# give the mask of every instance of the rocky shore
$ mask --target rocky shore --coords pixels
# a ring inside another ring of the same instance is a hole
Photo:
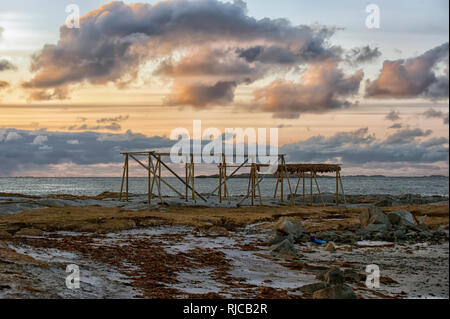
[[[30,198],[7,195],[14,200],[50,201],[38,208],[0,216],[0,298],[267,298],[316,298],[320,299],[375,298],[448,298],[449,284],[448,272],[449,266],[449,205],[445,198],[421,198],[419,205],[415,196],[395,197],[395,206],[378,204],[383,196],[366,197],[357,203],[341,207],[272,206],[232,208],[156,206],[149,210],[113,206],[113,194],[102,198]],[[77,291],[66,288],[66,267],[69,263],[80,266],[81,286]],[[380,288],[369,288],[366,284],[368,265],[378,265],[380,272]],[[65,201],[80,202],[86,201],[84,205],[62,205]],[[60,205],[53,206],[52,200],[57,200]]]

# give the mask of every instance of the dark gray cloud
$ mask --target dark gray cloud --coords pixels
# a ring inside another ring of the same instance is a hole
[[[81,131],[92,130],[90,131],[104,130],[119,131],[122,129],[120,125],[116,122],[112,122],[112,123],[105,125],[89,125],[85,124],[79,125],[73,125],[66,128],[70,131]]]
[[[403,127],[404,126],[400,123],[395,123],[388,128],[393,129],[399,129]]]
[[[405,130],[407,133],[395,134],[388,137],[384,140],[377,139],[367,131],[369,129],[361,129],[354,132],[344,133],[338,133],[328,138],[321,136],[312,137],[307,140],[287,145],[280,148],[280,152],[287,154],[289,161],[306,162],[324,162],[329,161],[343,163],[345,167],[361,167],[359,166],[372,167],[381,164],[387,169],[392,168],[397,163],[405,163],[410,166],[427,164],[441,162],[448,162],[449,156],[448,139],[444,138],[435,139],[431,139],[427,141],[420,141],[417,137],[426,137],[430,133],[417,130]]]
[[[400,120],[400,113],[396,111],[392,110],[391,112],[386,115],[385,119],[391,121],[396,121]]]
[[[432,130],[427,130],[425,131],[421,129],[417,128],[415,129],[411,129],[407,128],[399,131],[387,137],[387,139],[383,142],[387,145],[390,145],[407,144],[412,142],[416,140],[417,137],[426,137],[432,134]]]
[[[421,115],[425,116],[427,118],[439,118],[443,119],[444,124],[449,124],[449,112],[445,113],[441,111],[438,111],[432,108],[430,108]]]
[[[96,121],[98,123],[116,123],[126,121],[129,119],[129,115],[124,115],[126,116],[121,115],[117,115],[119,116],[108,118],[101,118]]]
[[[358,65],[362,63],[372,62],[381,56],[381,52],[380,51],[377,47],[373,48],[367,45],[367,46],[353,48],[347,52],[345,58],[346,62],[347,62],[352,65]]]
[[[385,61],[383,67],[379,76],[376,80],[367,82],[366,93],[367,97],[384,98],[405,98],[424,97],[432,99],[444,99],[449,97],[448,79],[449,77],[448,71],[449,43],[447,42],[430,50],[419,56],[405,60]],[[444,75],[437,75],[435,70],[440,62],[446,63],[446,70]]]
[[[0,176],[17,176],[32,169],[37,170],[50,165],[69,164],[77,164],[81,170],[84,166],[102,164],[112,164],[116,165],[122,163],[123,157],[120,152],[148,149],[166,151],[176,143],[164,137],[148,137],[128,131],[122,134],[90,132],[52,132],[44,130],[30,130],[0,129]],[[444,137],[427,139],[428,133],[411,130],[407,134],[403,134],[402,142],[392,143],[393,139],[399,141],[398,135],[393,134],[382,141],[368,131],[368,127],[349,132],[341,132],[329,137],[315,136],[308,139],[280,147],[279,152],[288,155],[288,161],[305,162],[325,162],[329,161],[343,163],[345,167],[358,167],[371,168],[382,167],[386,170],[392,169],[401,164],[412,168],[421,166],[426,167],[448,161],[449,154],[448,143],[448,138]],[[205,139],[204,143],[209,143],[209,139]],[[412,139],[404,136],[413,136]]]
[[[0,62],[0,72],[6,71],[17,70],[17,68],[14,64],[9,61],[5,59],[1,59]]]
[[[133,151],[145,149],[156,149],[169,147],[173,145],[173,141],[159,137],[147,137],[141,134],[136,134],[129,131],[123,134],[110,134],[90,132],[50,132],[45,130],[31,131],[8,129],[4,130],[0,129],[0,176],[12,176],[21,172],[29,167],[44,166],[51,164],[58,164],[71,163],[79,165],[104,164],[119,163],[123,161],[123,157],[119,153],[123,151]]]

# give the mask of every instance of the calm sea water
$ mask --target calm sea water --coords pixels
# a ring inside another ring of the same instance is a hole
[[[120,192],[120,178],[0,178],[0,192],[9,193],[17,193],[33,195],[63,194],[84,195],[92,196],[106,191],[113,192]],[[342,178],[346,194],[389,194],[393,195],[412,194],[449,196],[449,181],[447,177],[436,176],[432,177],[379,177],[353,176]],[[229,193],[234,194],[246,194],[249,180],[241,178],[228,180]],[[205,193],[211,192],[218,184],[218,180],[212,178],[200,179],[196,180],[196,190]],[[143,194],[147,192],[147,182],[145,178],[130,178],[130,193]],[[321,192],[326,193],[334,193],[335,182],[334,178],[318,178]],[[265,179],[260,186],[264,197],[273,194],[276,179]],[[166,180],[183,194],[184,186],[177,180],[173,178],[166,178]],[[164,193],[168,195],[176,195],[170,189],[162,185]],[[294,189],[297,181],[292,178],[291,185]],[[286,193],[289,185],[285,182]],[[309,180],[305,183],[309,188]],[[298,191],[301,192],[301,183]]]

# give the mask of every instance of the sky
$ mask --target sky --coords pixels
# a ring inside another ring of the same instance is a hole
[[[229,0],[118,1],[82,0],[18,0],[0,2],[0,176],[120,176],[120,151],[167,148],[174,144],[169,138],[173,129],[181,127],[192,131],[193,120],[201,120],[204,128],[278,128],[280,150],[292,162],[319,162],[342,163],[345,176],[354,174],[405,176],[448,175],[449,59],[448,1],[430,0],[387,1],[331,0],[302,1],[296,0]],[[73,4],[80,9],[80,28],[68,28],[66,7]],[[366,10],[371,3],[379,8],[379,28],[369,28],[365,20],[373,13]]]

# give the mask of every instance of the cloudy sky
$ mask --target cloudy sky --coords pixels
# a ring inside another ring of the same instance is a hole
[[[120,174],[120,151],[169,147],[172,143],[168,138],[173,129],[179,127],[191,129],[193,120],[202,120],[203,127],[230,128],[279,128],[280,149],[292,162],[338,162],[344,165],[344,174],[420,175],[448,174],[449,119],[449,59],[448,0],[373,1],[379,8],[380,28],[367,28],[367,1],[351,0],[333,1],[267,0],[227,1],[211,0],[133,1],[113,2],[97,0],[14,0],[0,3],[0,176],[116,176]],[[68,28],[65,24],[68,14],[65,7],[76,3],[81,13],[80,29]]]

